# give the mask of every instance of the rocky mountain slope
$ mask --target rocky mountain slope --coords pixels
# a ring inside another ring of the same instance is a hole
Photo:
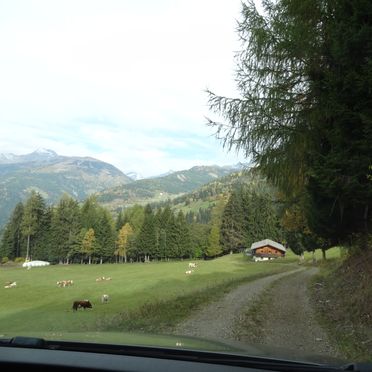
[[[41,193],[47,202],[53,203],[57,201],[63,193],[67,193],[79,200],[83,200],[89,195],[108,188],[132,182],[134,181],[115,167],[107,163],[90,157],[73,157],[61,156],[50,150],[41,149],[26,155],[0,154],[0,227],[6,222],[16,203],[26,198],[31,190],[35,190]]]

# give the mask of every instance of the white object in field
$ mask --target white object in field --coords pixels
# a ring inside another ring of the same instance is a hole
[[[46,261],[39,261],[38,260],[34,261],[24,262],[22,266],[25,267],[39,267],[46,266],[50,265],[50,263]]]

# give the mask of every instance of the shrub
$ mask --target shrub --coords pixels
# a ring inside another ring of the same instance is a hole
[[[5,256],[6,257],[2,257],[1,263],[4,264],[6,264],[9,260],[9,258]]]
[[[17,263],[24,263],[25,262],[25,258],[23,257],[19,257],[15,258],[14,262]]]

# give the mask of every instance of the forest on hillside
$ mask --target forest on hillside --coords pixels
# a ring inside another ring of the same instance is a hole
[[[18,258],[47,260],[53,263],[83,263],[130,262],[192,258],[211,258],[232,252],[240,252],[250,247],[253,242],[269,238],[286,244],[290,241],[294,228],[298,237],[307,235],[304,227],[298,224],[299,216],[292,216],[293,221],[289,221],[288,213],[278,194],[267,183],[264,178],[251,177],[245,178],[234,177],[232,183],[220,182],[215,181],[199,190],[173,202],[142,206],[138,205],[125,209],[115,216],[97,202],[94,197],[90,197],[82,204],[68,195],[63,195],[56,205],[47,206],[42,196],[36,192],[32,192],[29,198],[23,203],[18,203],[3,231],[0,247],[0,255],[3,263]],[[301,246],[292,239],[294,251],[299,252],[306,248],[315,249],[314,245]],[[208,201],[204,208],[193,208],[201,201]]]

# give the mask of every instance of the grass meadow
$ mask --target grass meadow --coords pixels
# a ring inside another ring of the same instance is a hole
[[[273,262],[254,263],[242,254],[235,254],[208,261],[195,261],[199,265],[191,275],[185,275],[189,261],[91,265],[55,265],[27,270],[21,267],[8,267],[4,265],[0,267],[0,333],[2,337],[31,334],[47,337],[54,335],[61,336],[71,333],[81,334],[102,331],[116,332],[125,331],[159,332],[162,328],[170,327],[189,315],[191,311],[204,303],[217,298],[233,287],[244,281],[253,280],[260,277],[292,269],[297,266],[298,257],[288,251],[287,257]],[[72,311],[72,301],[88,299],[93,303],[93,309]],[[69,279],[75,281],[73,286],[61,288],[56,285],[57,281]],[[6,281],[17,281],[17,287],[9,289],[4,288]],[[102,294],[109,294],[110,301],[107,305],[100,302]],[[96,277],[112,277],[111,281],[96,282]]]

